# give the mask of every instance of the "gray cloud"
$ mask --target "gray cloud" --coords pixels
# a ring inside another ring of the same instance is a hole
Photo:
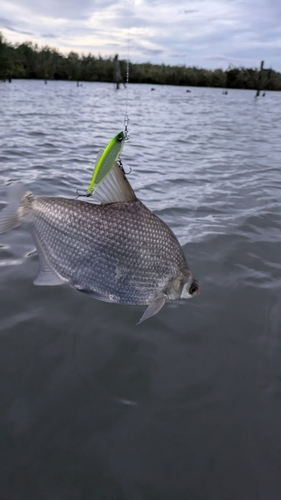
[[[164,50],[160,49],[153,49],[143,48],[142,51],[143,54],[155,56],[155,55],[157,56],[164,53]]]
[[[45,38],[49,38],[53,39],[58,38],[58,35],[50,34],[41,34],[41,37]]]
[[[12,24],[10,20],[0,17],[0,26],[4,26],[4,27],[8,25],[11,25]]]
[[[281,2],[274,0],[206,0],[189,0],[187,9],[186,0],[177,0],[176,9],[173,0],[144,0],[132,4],[132,0],[59,0],[1,0],[1,14],[0,25],[4,35],[11,42],[22,41],[23,35],[30,35],[31,41],[43,44],[46,38],[55,40],[56,46],[61,51],[73,50],[111,55],[113,50],[119,53],[120,58],[127,58],[128,29],[130,26],[130,59],[134,62],[141,62],[148,59],[153,63],[178,64],[180,58],[187,65],[214,68],[220,66],[226,68],[231,62],[239,65],[258,66],[261,59],[265,59],[265,64],[281,71],[280,51],[281,47]]]
[[[18,30],[14,28],[13,28],[10,26],[6,26],[6,29],[13,32],[26,35],[31,36],[35,35],[34,34],[34,33],[28,31]]]
[[[176,63],[176,60],[180,60],[181,58],[181,60],[186,59],[187,55],[185,54],[176,53],[172,54],[172,56],[175,61],[175,65],[179,64],[178,63],[177,61]]]

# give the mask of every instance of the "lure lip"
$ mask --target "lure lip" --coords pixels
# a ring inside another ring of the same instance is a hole
[[[89,197],[98,185],[99,185],[108,174],[113,166],[118,161],[122,151],[125,140],[125,135],[123,131],[120,131],[109,143],[103,152],[96,166],[95,167],[91,182],[87,191]],[[100,173],[103,166],[109,160],[111,165],[106,173],[98,183],[96,182],[97,178]]]

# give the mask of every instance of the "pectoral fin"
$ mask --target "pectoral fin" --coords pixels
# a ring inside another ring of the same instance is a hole
[[[167,297],[163,294],[162,293],[157,295],[153,301],[148,307],[145,311],[143,315],[137,324],[139,324],[151,317],[159,312],[164,305],[166,301]]]

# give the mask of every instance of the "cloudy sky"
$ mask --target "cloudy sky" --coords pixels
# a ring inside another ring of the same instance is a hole
[[[133,62],[145,62],[204,67],[205,68],[226,68],[230,65],[239,66],[258,67],[261,59],[265,59],[265,66],[281,72],[281,0],[47,0],[1,0],[0,21],[0,30],[6,39],[11,43],[27,41],[37,42],[39,46],[48,45],[66,53],[73,50],[79,53],[109,56],[119,53],[119,58],[126,59],[129,51],[129,59]]]

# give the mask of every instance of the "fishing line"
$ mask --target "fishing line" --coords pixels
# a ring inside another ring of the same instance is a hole
[[[126,79],[125,87],[126,89],[125,105],[124,128],[124,133],[123,131],[116,135],[110,142],[105,149],[105,150],[98,154],[91,182],[86,193],[76,190],[76,200],[80,197],[90,197],[105,178],[114,167],[115,164],[117,163],[125,175],[126,173],[123,167],[120,157],[124,142],[128,142],[129,138],[128,126],[129,124],[128,107],[128,96],[129,74],[130,37],[130,22],[128,27],[127,48]],[[116,61],[115,75],[117,86],[119,83],[118,79],[121,78],[122,81],[118,59],[118,55],[115,57]],[[130,168],[129,174],[131,172]]]
[[[127,45],[127,55],[126,76],[126,93],[125,108],[124,127],[125,141],[127,142],[129,139],[128,127],[129,123],[128,110],[128,95],[129,75],[129,65],[130,45],[130,21],[129,24],[128,28]]]

